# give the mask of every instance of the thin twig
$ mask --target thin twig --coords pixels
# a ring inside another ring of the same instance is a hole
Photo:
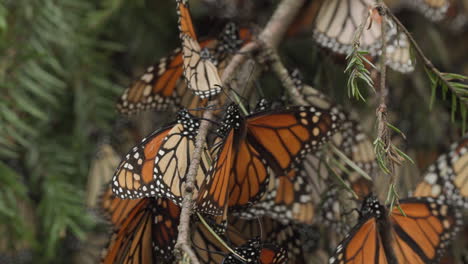
[[[386,68],[387,54],[387,25],[386,20],[387,10],[381,5],[384,1],[379,0],[377,8],[379,14],[382,18],[381,25],[381,39],[382,45],[380,61],[380,102],[378,107],[376,111],[378,124],[377,129],[377,138],[383,142],[386,149],[389,149],[391,144],[390,139],[389,133],[387,125],[387,97],[389,92],[386,83]],[[394,182],[394,165],[391,159],[387,158],[390,163],[391,181]]]
[[[193,194],[195,177],[198,170],[203,146],[205,145],[207,134],[211,124],[208,120],[212,119],[213,111],[208,109],[204,113],[196,139],[194,154],[190,164],[186,178],[186,187],[184,191],[184,199],[183,199],[178,230],[179,232],[175,249],[176,258],[180,261],[184,251],[188,256],[193,264],[198,264],[199,262],[189,243],[190,231],[190,220],[193,204]],[[274,14],[264,29],[259,36],[259,41],[255,41],[242,48],[239,53],[234,56],[223,73],[222,78],[223,86],[227,87],[234,76],[238,68],[246,59],[245,55],[259,48],[262,44],[271,47],[276,47],[284,36],[288,27],[293,20],[305,0],[283,0],[278,6]],[[217,101],[210,101],[209,105],[217,105]]]
[[[353,45],[357,50],[360,46],[360,40],[366,26],[367,25],[370,18],[371,12],[366,12],[366,14],[363,21],[361,23],[356,30],[356,32],[353,39]]]
[[[380,14],[382,18],[381,27],[381,39],[382,45],[380,65],[380,88],[381,92],[380,103],[385,105],[388,92],[386,85],[386,73],[387,69],[386,65],[387,55],[387,31],[386,14],[386,10],[382,8],[379,5],[378,9]],[[380,0],[380,3],[384,1]]]
[[[286,90],[289,94],[294,104],[301,105],[308,105],[300,91],[297,88],[292,79],[290,74],[286,68],[283,64],[276,51],[271,51],[269,55],[272,62],[270,66],[273,71],[278,77],[281,81]]]
[[[306,105],[306,103],[302,96],[297,89],[287,70],[282,63],[276,50],[277,47],[293,21],[300,9],[304,5],[304,0],[298,0],[294,1],[289,0],[281,2],[276,11],[263,31],[259,36],[259,39],[264,45],[272,64],[271,64],[273,71],[275,71],[285,87],[286,87],[288,92],[292,93],[291,96],[295,103],[302,105]]]
[[[433,64],[426,56],[416,41],[411,34],[401,22],[393,13],[388,11],[388,7],[384,4],[382,4],[382,6],[386,11],[386,12],[391,19],[396,23],[399,29],[400,30],[405,34],[411,43],[416,52],[422,60],[425,66],[438,77],[439,80],[443,82],[445,86],[449,88],[454,94],[458,95],[457,91],[449,82],[443,75]],[[464,102],[468,105],[468,104],[465,100]]]
[[[289,26],[304,3],[304,0],[283,0],[279,5],[262,32],[259,34],[258,41],[251,42],[239,50],[236,55],[234,55],[231,61],[225,69],[223,73],[222,79],[228,82],[234,77],[234,73],[237,69],[247,58],[246,54],[251,54],[252,52],[264,47],[265,44],[271,49],[275,48],[279,45],[285,34]]]
[[[203,148],[205,144],[209,128],[211,124],[208,120],[213,118],[213,110],[206,110],[203,115],[203,120],[201,121],[199,130],[196,138],[193,156],[187,174],[183,199],[181,208],[180,221],[178,228],[178,235],[177,242],[175,246],[175,252],[176,256],[179,260],[182,259],[182,251],[188,255],[192,264],[198,264],[199,262],[189,243],[188,245],[190,234],[190,218],[194,197],[193,191],[195,187],[195,181],[199,166]],[[208,108],[218,105],[218,100],[213,100],[208,104]]]
[[[271,48],[276,48],[280,43],[287,31],[300,9],[304,5],[305,0],[283,0],[277,7],[275,12],[272,16],[267,24],[264,29],[259,36],[259,40]]]

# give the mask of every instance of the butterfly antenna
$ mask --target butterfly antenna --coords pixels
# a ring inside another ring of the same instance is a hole
[[[230,90],[232,93],[232,98],[230,94],[223,90],[223,92],[227,98],[229,98],[230,101],[233,102],[237,103],[241,109],[243,111],[244,115],[248,115],[248,112],[244,105],[245,104],[241,101],[243,100],[246,102],[248,101],[240,95],[239,94],[236,90],[231,88]]]

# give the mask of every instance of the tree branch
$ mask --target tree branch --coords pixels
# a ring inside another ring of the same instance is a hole
[[[270,19],[268,23],[263,30],[259,36],[259,40],[273,48],[276,48],[280,43],[297,14],[304,3],[304,0],[283,0],[278,6],[275,12]]]
[[[433,64],[426,56],[416,41],[411,34],[401,22],[393,13],[388,11],[389,9],[383,3],[382,7],[383,6],[387,12],[388,16],[396,23],[398,27],[407,37],[418,55],[422,60],[425,66],[438,77],[438,79],[458,97],[468,106],[468,102],[464,98],[459,96],[459,93],[456,88],[451,85],[450,83],[443,75]]]
[[[290,24],[293,20],[305,0],[283,0],[278,6],[275,12],[266,26],[259,36],[259,40],[248,44],[241,49],[232,59],[224,71],[222,77],[223,86],[227,87],[232,79],[235,75],[239,66],[243,64],[246,59],[246,54],[248,54],[264,45],[271,47],[277,47],[284,36]],[[208,109],[204,113],[200,126],[196,140],[193,159],[191,160],[186,179],[186,186],[180,216],[180,223],[178,229],[179,232],[175,249],[176,258],[180,261],[184,251],[187,255],[193,264],[198,264],[199,262],[190,245],[190,216],[192,212],[193,202],[194,199],[193,194],[195,177],[198,170],[203,146],[205,145],[207,133],[210,128],[211,124],[208,120],[212,118],[213,114],[213,110]],[[208,105],[218,105],[217,100],[210,101]]]
[[[283,64],[277,52],[272,50],[269,55],[272,62],[270,65],[273,71],[281,81],[286,90],[290,96],[294,104],[301,105],[308,105],[300,91],[297,88],[292,79],[290,74],[286,68]]]
[[[386,68],[387,56],[387,25],[386,21],[387,11],[383,5],[382,7],[383,1],[382,0],[378,0],[378,6],[376,7],[379,13],[382,18],[381,27],[381,40],[382,46],[380,60],[380,102],[378,107],[376,111],[377,119],[377,139],[381,140],[388,151],[391,145],[389,133],[387,125],[387,97],[389,92],[386,83],[386,74],[387,66]],[[387,161],[389,161],[390,165],[391,182],[394,183],[394,163],[386,156]]]

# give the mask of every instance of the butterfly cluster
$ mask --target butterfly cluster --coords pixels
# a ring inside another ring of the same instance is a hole
[[[437,263],[462,224],[461,210],[468,205],[468,180],[465,165],[468,157],[465,139],[455,145],[433,165],[410,198],[400,200],[398,208],[382,205],[372,192],[377,167],[371,143],[353,116],[317,90],[306,84],[293,72],[290,76],[307,105],[290,105],[286,99],[275,106],[262,100],[251,113],[243,110],[249,107],[231,102],[220,76],[234,54],[246,44],[255,40],[255,34],[248,28],[241,28],[229,22],[218,37],[199,41],[193,24],[187,0],[176,0],[181,47],[151,67],[123,93],[116,108],[122,113],[129,114],[144,110],[169,111],[177,109],[177,119],[146,136],[124,156],[102,198],[102,206],[108,215],[114,231],[102,259],[102,263],[174,263],[176,258],[173,252],[178,237],[182,203],[189,190],[194,196],[190,223],[190,243],[200,263],[307,263],[307,256],[321,249],[330,255],[328,263]],[[313,35],[318,44],[338,53],[347,53],[352,45],[352,36],[345,30],[362,22],[356,20],[372,1],[331,0],[323,2],[316,10],[317,14],[313,29]],[[406,36],[390,31],[388,42],[395,43],[388,65],[404,71],[412,71],[413,65],[404,44]],[[216,98],[220,104],[221,117],[209,120],[213,127],[201,141],[200,126],[203,119],[192,113],[194,108],[206,109],[208,101]],[[380,31],[375,27],[365,34],[363,43],[376,57],[380,48]],[[194,189],[187,190],[187,176],[195,155],[195,150],[201,151],[194,175]],[[360,205],[359,214],[347,217],[346,208],[355,208]],[[350,10],[338,19],[331,15],[333,10]],[[360,168],[358,172],[349,162]],[[352,192],[344,191],[343,184]]]

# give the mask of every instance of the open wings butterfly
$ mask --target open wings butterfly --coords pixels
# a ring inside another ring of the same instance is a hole
[[[454,237],[460,223],[461,214],[447,203],[433,198],[425,197],[400,200],[400,205],[404,214],[396,207],[392,208],[389,214],[386,208],[380,204],[375,197],[369,196],[364,199],[360,212],[359,222],[337,248],[334,254],[330,259],[330,264],[351,264],[374,263],[379,264],[388,263],[437,264],[447,245]]]
[[[316,107],[292,107],[279,110],[265,111],[244,117],[240,114],[239,108],[235,105],[230,105],[227,110],[221,126],[217,132],[222,136],[216,140],[216,146],[213,150],[214,161],[200,190],[198,201],[202,212],[219,215],[226,213],[228,207],[244,207],[261,197],[269,180],[268,166],[279,175],[286,174],[298,165],[306,153],[317,150],[339,127],[343,115],[337,108],[323,109]]]
[[[346,184],[363,198],[370,192],[372,183],[350,168],[338,157],[334,157],[341,166],[328,166],[326,161],[331,159],[326,155],[331,153],[319,151],[307,154],[301,166],[288,172],[288,174],[277,174],[273,171],[269,172],[270,180],[266,192],[260,200],[247,209],[238,213],[243,217],[254,218],[263,215],[267,215],[283,223],[293,222],[298,223],[311,224],[314,219],[314,212],[317,206],[322,204],[323,213],[327,215],[326,220],[330,222],[336,222],[342,213],[339,209],[339,200],[332,198],[328,201],[322,201],[324,194],[334,182],[333,173],[338,174]],[[370,174],[374,171],[376,166],[372,144],[362,131],[357,122],[346,116],[346,120],[342,122],[338,131],[330,138],[330,142],[339,149],[360,168]],[[298,72],[294,71],[291,76],[298,90],[309,105],[327,110],[338,106],[334,104],[322,93],[307,85],[303,84]],[[342,171],[337,167],[348,168]]]

